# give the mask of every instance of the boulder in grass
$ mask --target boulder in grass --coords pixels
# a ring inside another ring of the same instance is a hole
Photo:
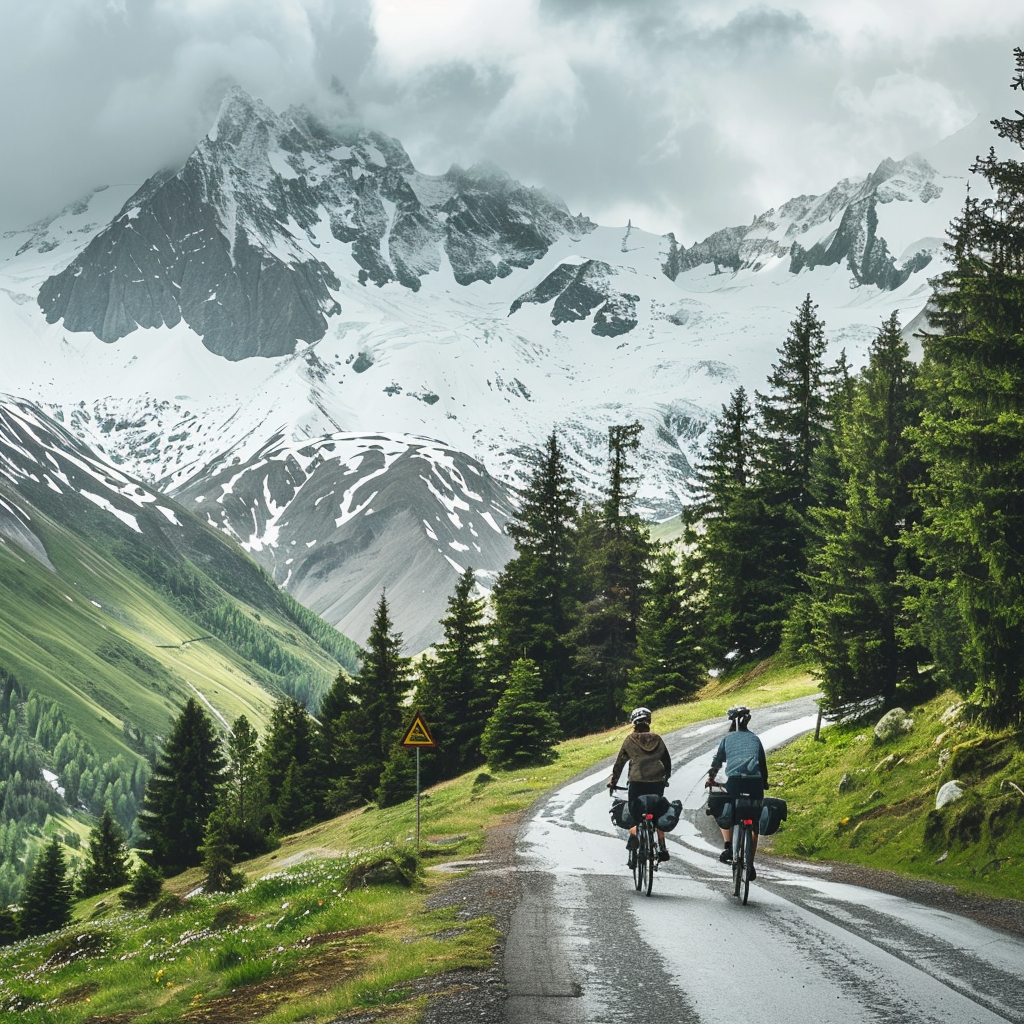
[[[893,708],[881,718],[874,728],[875,743],[885,743],[904,733],[911,731],[913,727],[913,719],[909,717],[903,708]]]
[[[964,795],[964,791],[958,780],[951,780],[942,785],[938,791],[936,798],[935,808],[938,810],[954,802],[959,799]]]

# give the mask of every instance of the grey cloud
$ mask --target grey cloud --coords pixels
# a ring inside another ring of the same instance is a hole
[[[156,169],[182,161],[209,125],[225,81],[237,82],[276,109],[303,102],[334,118],[356,110],[365,122],[400,139],[420,168],[438,174],[452,164],[490,160],[529,184],[544,186],[563,197],[573,212],[633,218],[651,231],[673,231],[687,244],[724,225],[741,223],[800,192],[823,192],[843,176],[867,173],[885,156],[898,157],[937,141],[937,126],[978,110],[991,117],[1021,104],[1008,88],[1014,41],[1024,43],[1024,9],[1011,11],[999,35],[931,33],[928,45],[888,36],[880,25],[871,44],[852,45],[830,33],[800,1],[786,11],[755,3],[714,25],[693,16],[694,6],[654,0],[541,0],[534,45],[556,45],[565,64],[549,104],[541,94],[529,116],[509,116],[506,100],[517,95],[519,67],[505,54],[478,53],[456,61],[442,53],[402,74],[379,66],[371,0],[226,0],[215,7],[161,0],[125,0],[124,9],[78,0],[49,0],[42,5],[0,0],[0,91],[11,100],[0,107],[5,158],[0,164],[0,229],[20,227],[105,181],[141,181]],[[332,78],[343,84],[348,101],[331,91]]]

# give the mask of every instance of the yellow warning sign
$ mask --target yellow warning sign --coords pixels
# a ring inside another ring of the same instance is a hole
[[[401,742],[401,746],[414,747],[435,747],[436,743],[433,739],[426,723],[418,711],[416,712]]]

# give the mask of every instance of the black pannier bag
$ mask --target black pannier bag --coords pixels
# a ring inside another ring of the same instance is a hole
[[[788,810],[786,801],[780,798],[764,797],[760,820],[759,831],[761,835],[771,835],[778,831],[781,824],[787,817]]]
[[[656,823],[657,828],[666,833],[674,830],[680,820],[682,808],[682,802],[678,800],[670,802],[664,799],[665,805],[663,810],[659,807],[660,812],[657,818]]]
[[[731,828],[733,824],[733,806],[731,798],[727,792],[708,792],[708,805],[704,813],[714,816],[720,828]]]
[[[636,824],[629,810],[628,803],[624,800],[614,799],[609,812],[613,822],[616,826],[626,829],[630,829]]]

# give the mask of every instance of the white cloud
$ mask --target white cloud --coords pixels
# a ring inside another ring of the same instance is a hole
[[[653,231],[673,230],[687,242],[725,224],[737,224],[799,192],[822,192],[843,176],[867,173],[885,156],[899,158],[954,131],[977,113],[990,117],[1022,104],[1009,90],[1013,43],[1024,43],[1024,5],[1014,0],[968,5],[959,0],[857,0],[788,0],[773,5],[745,0],[506,0],[66,0],[0,0],[0,92],[13,100],[0,106],[0,133],[6,152],[0,167],[0,228],[18,227],[102,181],[139,181],[162,165],[184,159],[213,116],[211,96],[229,78],[279,110],[295,102],[327,108],[332,76],[340,80],[369,124],[400,138],[419,167],[437,173],[453,162],[493,161],[529,184],[548,186],[576,210],[601,218],[625,214]]]

